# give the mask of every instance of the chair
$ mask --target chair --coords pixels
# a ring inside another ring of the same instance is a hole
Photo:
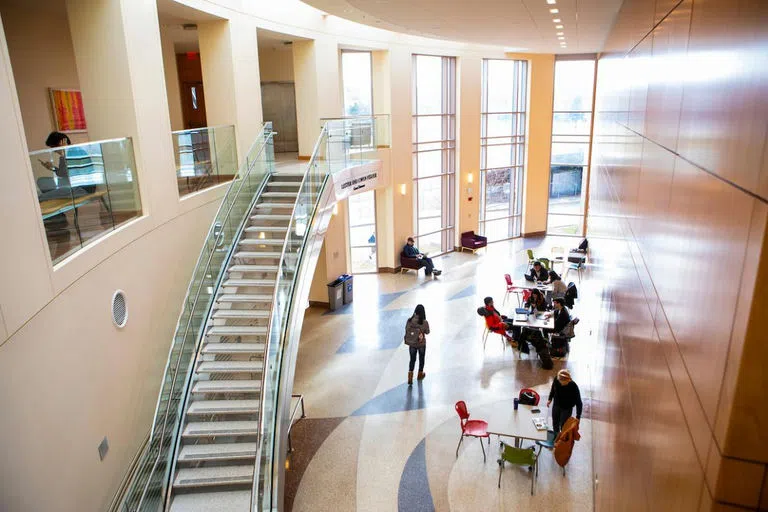
[[[527,249],[526,252],[528,256],[528,266],[530,267],[536,259],[534,256],[533,250],[531,249]]]
[[[455,409],[460,418],[460,422],[462,433],[456,451],[456,457],[458,458],[459,449],[464,437],[475,437],[479,439],[481,444],[481,448],[483,452],[484,462],[486,461],[486,456],[482,440],[482,438],[487,438],[490,445],[490,437],[487,431],[488,425],[486,421],[480,420],[470,420],[470,415],[464,401],[458,401],[455,405]]]
[[[524,393],[528,393],[532,395],[534,398],[534,406],[538,406],[540,402],[540,395],[534,390],[530,388],[524,388],[520,390],[519,394],[518,399],[522,398]]]
[[[568,268],[568,272],[571,270],[576,270],[578,275],[579,283],[581,284],[582,275],[583,263],[581,261],[577,263],[569,261]]]
[[[403,252],[400,253],[401,274],[409,270],[415,270],[418,274],[418,270],[421,268],[420,264],[419,259],[415,257],[409,257]]]
[[[487,246],[487,238],[483,236],[476,235],[474,231],[469,231],[461,234],[461,250],[467,249],[473,252],[473,254],[479,249]]]
[[[538,455],[534,448],[516,448],[501,441],[502,452],[501,457],[498,461],[500,468],[499,474],[498,487],[500,488],[502,474],[505,462],[516,465],[524,466],[528,466],[531,473],[531,495],[534,495],[534,487],[538,471]]]
[[[540,447],[537,455],[537,459],[540,456],[542,449],[547,449],[550,451],[554,450],[556,437],[554,431],[548,429],[548,437],[546,441],[536,441],[536,445]],[[564,466],[562,468],[563,477],[566,475],[566,470]]]
[[[572,317],[571,321],[566,326],[561,333],[556,334],[554,333],[550,334],[549,339],[550,346],[554,346],[556,341],[560,341],[560,344],[565,344],[565,351],[567,354],[570,350],[570,340],[575,337],[575,327],[581,320],[577,317]]]
[[[518,300],[518,306],[522,305],[521,304],[520,290],[514,286],[513,282],[509,273],[504,275],[506,284],[506,292],[502,304],[505,304],[508,298],[511,293],[516,293]]]
[[[562,264],[563,266],[562,270],[564,270],[565,261],[566,257],[565,249],[560,246],[556,246],[551,248],[550,253],[551,251],[551,262],[552,270],[554,270],[555,264]]]

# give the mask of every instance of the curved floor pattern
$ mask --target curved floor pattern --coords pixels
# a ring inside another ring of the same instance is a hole
[[[444,272],[439,280],[426,279],[423,273],[364,275],[355,277],[355,302],[331,314],[317,307],[307,310],[299,353],[294,392],[304,394],[308,418],[296,425],[292,434],[294,449],[286,481],[286,511],[336,511],[561,510],[584,511],[592,509],[591,423],[589,419],[590,367],[594,347],[593,316],[599,310],[597,286],[585,279],[575,311],[582,318],[569,360],[556,362],[555,370],[543,371],[536,360],[504,349],[498,337],[490,337],[484,353],[481,339],[484,323],[475,311],[486,295],[494,296],[498,307],[504,299],[504,272],[519,277],[526,267],[527,257],[522,250],[533,244],[536,253],[546,254],[546,245],[574,245],[574,239],[524,240],[492,244],[483,255],[452,253],[439,259]],[[528,471],[507,466],[498,490],[498,440],[494,437],[485,447],[489,458],[484,464],[478,440],[466,439],[457,458],[455,452],[459,437],[459,423],[453,405],[458,400],[466,400],[473,418],[481,418],[496,407],[510,407],[520,387],[533,387],[545,398],[556,370],[567,365],[581,389],[586,402],[580,440],[564,479],[548,451],[543,453],[536,495],[531,497]],[[416,304],[424,303],[430,324],[424,381],[406,385],[408,350],[402,343],[403,326]],[[502,309],[508,311],[517,303],[513,296]]]

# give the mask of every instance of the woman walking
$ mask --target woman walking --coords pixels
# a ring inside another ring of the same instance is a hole
[[[559,434],[567,419],[572,416],[574,406],[576,406],[576,418],[580,421],[583,406],[578,385],[572,379],[568,370],[563,369],[558,372],[556,377],[553,381],[547,404],[548,408],[552,404],[552,410],[553,428],[555,435]]]
[[[417,353],[419,361],[419,367],[417,379],[421,380],[425,378],[424,367],[426,344],[426,336],[430,331],[425,312],[424,306],[420,304],[416,306],[412,316],[407,320],[405,328],[404,343],[409,346],[410,358],[408,376],[408,384],[412,386],[414,369]]]

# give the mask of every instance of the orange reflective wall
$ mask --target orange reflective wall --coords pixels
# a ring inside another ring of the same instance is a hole
[[[676,511],[768,509],[768,232],[768,3],[764,0],[625,0],[599,62],[588,228],[592,257],[591,275],[607,283],[600,337],[606,357],[596,362],[594,392],[596,509],[600,511]]]

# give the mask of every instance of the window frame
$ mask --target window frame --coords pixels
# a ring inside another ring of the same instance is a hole
[[[414,237],[418,244],[420,240],[441,233],[439,254],[453,251],[455,247],[455,238],[457,203],[455,195],[456,188],[457,164],[456,160],[457,138],[457,58],[452,56],[421,54],[412,54],[412,135],[413,189]],[[418,100],[418,61],[420,57],[439,58],[441,67],[440,89],[441,93],[441,113],[420,114]],[[419,184],[425,180],[440,180],[440,215],[420,216],[420,203]],[[419,119],[439,116],[441,120],[441,140],[419,141]],[[419,154],[439,151],[441,155],[440,173],[419,176]],[[440,218],[440,229],[421,232],[421,221],[436,219]]]

